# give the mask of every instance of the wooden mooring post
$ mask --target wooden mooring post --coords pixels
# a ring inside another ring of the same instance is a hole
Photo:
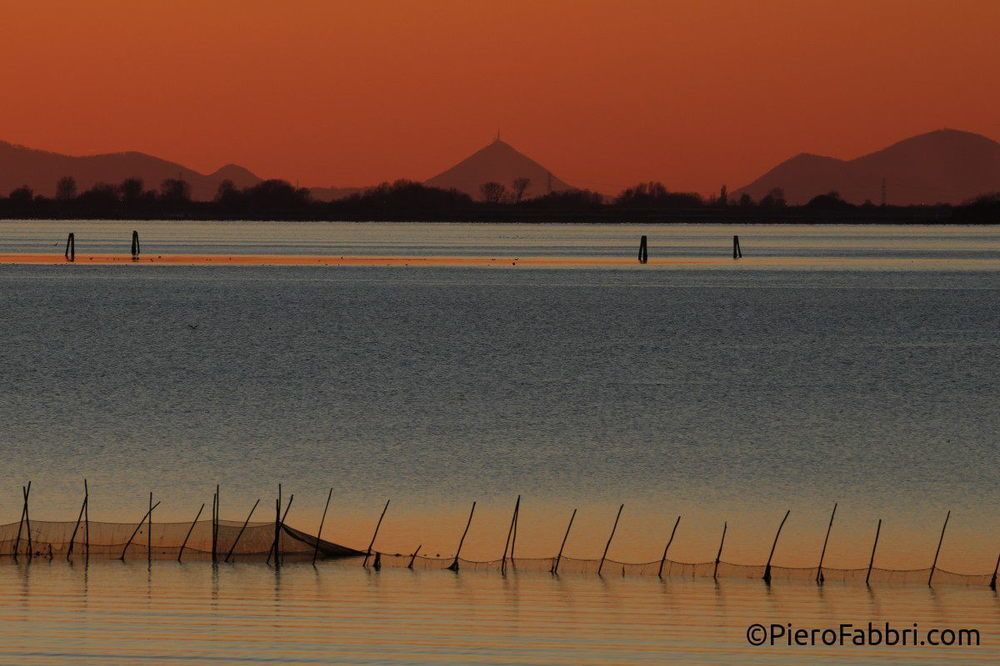
[[[600,561],[597,573],[600,576],[612,541],[617,528],[624,504],[621,504],[617,513],[615,520]]]
[[[739,239],[739,235],[733,235],[733,259],[739,259],[743,257],[742,253]]]
[[[459,560],[462,547],[473,518],[474,513],[476,506],[475,500],[472,504],[471,510],[464,530],[462,534],[452,563],[448,568],[450,570],[454,572],[459,572]]]
[[[73,232],[70,232],[68,235],[66,247],[65,252],[65,257],[68,262],[75,262],[75,236]]]
[[[932,580],[935,572],[938,559],[943,542],[945,532],[950,516],[950,509],[947,513],[942,529],[938,544],[928,579],[928,586],[931,586]]]
[[[648,251],[647,236],[643,234],[640,239],[640,242],[638,254],[638,260],[640,264],[646,264],[648,261]]]
[[[560,562],[575,516],[577,512],[577,508],[574,508],[571,514],[571,516],[559,550],[552,567],[551,572],[552,575],[557,575]]]
[[[133,261],[138,261],[139,259],[141,249],[140,247],[139,236],[137,230],[133,230],[132,234],[131,247],[131,256]]]
[[[997,582],[998,570],[1000,570],[1000,553],[998,556],[994,571],[989,585],[992,590],[995,591],[997,590]]]
[[[776,533],[768,559],[765,568],[763,579],[769,585],[771,581],[771,564],[778,540],[782,529],[791,511],[787,510],[780,524]]]
[[[835,502],[826,533],[821,551],[817,572],[816,581],[818,585],[823,585],[825,579],[822,572],[823,563],[827,546],[838,504]]]
[[[369,545],[366,552],[363,562],[363,567],[366,567],[369,559],[370,559],[377,535],[385,515],[390,502],[390,500],[387,500],[376,525]]]
[[[661,579],[669,548],[673,540],[681,518],[682,516],[678,515],[662,555],[657,576]]]
[[[189,539],[202,513],[206,503],[202,503],[200,508],[196,515],[195,519],[193,520],[181,545],[178,555],[177,561],[181,563],[184,550]]]
[[[876,550],[879,538],[882,519],[878,519],[877,527],[869,564],[867,571],[865,582],[867,587],[870,583],[870,577],[872,572]]]

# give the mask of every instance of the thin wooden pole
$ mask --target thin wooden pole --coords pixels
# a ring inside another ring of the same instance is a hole
[[[713,578],[717,580],[717,575],[723,549],[724,542],[727,530],[727,522],[724,522],[724,527],[720,544],[718,551],[717,556],[714,563]]]
[[[89,518],[89,492],[88,483],[85,477],[84,481],[85,487],[84,512],[85,540],[85,561],[89,563],[90,545]]]
[[[275,567],[280,566],[280,558],[281,554],[280,547],[280,534],[284,527],[287,516],[294,499],[294,494],[291,494],[286,505],[283,513],[279,522],[279,537],[274,544],[273,550],[275,561]],[[270,561],[270,555],[269,553],[268,564]]]
[[[158,502],[152,506],[147,514],[143,516],[137,525],[124,547],[120,559],[124,562],[127,550],[135,536],[141,528],[142,524],[146,521],[146,519],[150,512],[158,506],[160,502]]]
[[[217,484],[214,496],[213,509],[213,515],[212,546],[211,551],[213,564],[218,562],[218,543],[220,526],[219,522],[221,507],[220,485]]]
[[[618,511],[610,534],[600,561],[597,573],[600,577],[603,567],[603,566],[619,521],[624,505],[625,504],[621,504]]]
[[[647,235],[642,235],[640,239],[640,243],[638,255],[638,260],[640,264],[646,264],[648,260]]]
[[[506,573],[506,564],[508,551],[516,520],[520,500],[520,496],[518,494],[508,533],[505,543],[505,549],[502,558],[501,571],[502,575]]]
[[[324,524],[328,509],[332,496],[332,486],[329,491],[328,496],[317,535],[312,562],[315,565],[317,559],[320,541]]]
[[[733,236],[733,259],[737,259],[742,258],[742,253],[738,234]]]
[[[873,567],[877,545],[879,538],[882,519],[878,519],[878,520],[875,538],[873,543],[873,547],[867,572],[865,581],[867,586],[870,582],[870,578]]]
[[[459,570],[459,559],[464,540],[470,527],[476,506],[476,502],[474,501],[464,530],[461,536],[453,562],[448,568],[450,570],[456,572]]]
[[[138,261],[140,253],[140,249],[139,236],[137,231],[133,229],[132,236],[131,249],[131,253],[133,261]]]
[[[224,561],[228,563],[238,543],[260,501],[260,499],[258,498],[247,517],[229,550]]]
[[[27,538],[28,550],[28,554],[29,562],[33,557],[34,553],[33,546],[30,521],[29,501],[31,486],[31,481],[29,481],[24,493],[24,514]]]
[[[191,535],[196,524],[202,513],[205,506],[203,502],[183,541],[180,548],[178,555],[177,561],[181,563],[183,553],[190,536]]]
[[[414,569],[414,562],[416,557],[417,557],[422,546],[421,543],[412,554],[407,569]]]
[[[997,591],[997,580],[998,570],[1000,570],[1000,554],[998,554],[997,563],[996,563],[992,578],[991,577],[990,587],[993,591]]]
[[[13,559],[17,562],[19,546],[21,538],[26,510],[25,487],[22,485],[22,498],[23,502],[22,507],[22,512],[19,523],[18,531],[12,551]]]
[[[74,548],[76,535],[77,535],[84,512],[85,504],[85,499],[81,504],[81,508],[69,543],[67,553],[67,561],[70,561]]]
[[[818,566],[816,580],[817,584],[821,585],[824,583],[825,579],[822,572],[823,562],[825,558],[825,554],[834,519],[838,505],[838,503],[835,503],[830,519],[822,547],[821,554]]]
[[[267,564],[270,564],[271,557],[276,551],[280,535],[282,486],[279,482],[278,487],[278,495],[276,501],[276,508],[274,528],[274,536],[271,549],[268,554]]]
[[[681,518],[682,516],[678,515],[663,553],[658,571],[658,578],[662,578],[662,573],[670,545],[671,545]]]
[[[363,562],[363,567],[367,566],[368,561],[371,556],[373,547],[380,527],[390,502],[390,500],[387,500],[379,519],[375,528]]]
[[[511,538],[510,554],[509,558],[512,566],[515,566],[515,551],[519,520],[519,504],[520,494],[519,496],[515,508],[513,520],[513,532]]]
[[[68,262],[75,262],[75,237],[73,232],[70,232],[67,239],[67,243],[65,253],[65,257]]]
[[[152,556],[152,523],[153,501],[153,493],[149,492],[149,503],[148,520],[147,527],[148,525],[147,538],[147,559],[151,564]]]
[[[791,511],[787,510],[785,515],[780,524],[775,536],[769,556],[767,561],[763,578],[764,581],[769,584],[771,581],[771,564],[778,540],[782,529]]]
[[[558,568],[560,563],[564,548],[566,544],[577,510],[575,507],[571,514],[571,516],[558,553],[551,570],[551,574],[556,575],[558,574]]]
[[[938,558],[943,542],[945,532],[950,516],[950,509],[947,513],[942,529],[938,544],[928,579],[928,586],[930,586],[934,575]]]

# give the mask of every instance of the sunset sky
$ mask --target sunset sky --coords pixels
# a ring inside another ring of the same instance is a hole
[[[86,1],[0,0],[0,72],[5,90],[0,102],[0,140],[75,154],[139,149],[208,172],[228,162],[240,163],[264,177],[281,177],[307,185],[366,185],[397,178],[427,179],[488,142],[499,128],[504,138],[573,185],[611,192],[640,180],[659,179],[673,189],[706,192],[743,185],[781,160],[801,151],[852,157],[913,134],[947,126],[1000,138],[1000,1],[875,1],[593,2],[584,0],[422,1]]]

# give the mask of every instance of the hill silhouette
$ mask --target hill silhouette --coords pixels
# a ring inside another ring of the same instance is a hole
[[[499,138],[447,170],[425,181],[426,186],[448,190],[457,190],[477,200],[483,199],[482,185],[492,182],[501,185],[508,191],[514,189],[514,181],[523,177],[529,180],[520,197],[524,199],[536,198],[550,193],[576,189],[553,175],[543,166]]]
[[[116,184],[130,178],[142,179],[147,187],[156,188],[166,179],[179,179],[189,183],[192,197],[196,200],[212,200],[223,180],[230,180],[239,187],[251,187],[262,180],[245,168],[230,163],[211,174],[203,174],[177,163],[139,152],[114,153],[85,156],[74,156],[34,149],[0,141],[0,191],[5,193],[25,185],[39,195],[51,196],[55,194],[57,181],[64,177],[72,177],[81,191],[89,189],[99,183]]]
[[[821,194],[836,191],[848,202],[861,203],[867,200],[880,204],[883,177],[886,183],[886,199],[888,203],[898,205],[919,205],[941,203],[959,204],[984,193],[1000,190],[1000,143],[979,134],[949,129],[943,129],[908,138],[881,150],[850,160],[845,160],[804,153],[783,162],[737,192],[746,193],[758,200],[777,187],[784,191],[785,199],[792,204],[802,204]]]

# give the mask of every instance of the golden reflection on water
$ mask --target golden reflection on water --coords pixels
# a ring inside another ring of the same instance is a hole
[[[31,564],[0,564],[0,661],[24,663],[118,663],[142,660],[323,662],[494,663],[633,663],[672,660],[700,663],[737,659],[742,662],[804,661],[829,656],[864,662],[879,657],[913,662],[963,656],[988,661],[1000,657],[1000,613],[996,594],[984,589],[884,585],[870,590],[853,585],[788,583],[767,587],[758,581],[698,581],[529,574],[461,573],[398,570],[365,571],[354,563],[289,564],[278,572],[256,563],[213,568],[206,564],[92,562],[89,567],[37,560]],[[983,635],[980,648],[754,648],[747,645],[744,631],[753,622],[825,627],[870,621],[908,626],[977,627]]]

